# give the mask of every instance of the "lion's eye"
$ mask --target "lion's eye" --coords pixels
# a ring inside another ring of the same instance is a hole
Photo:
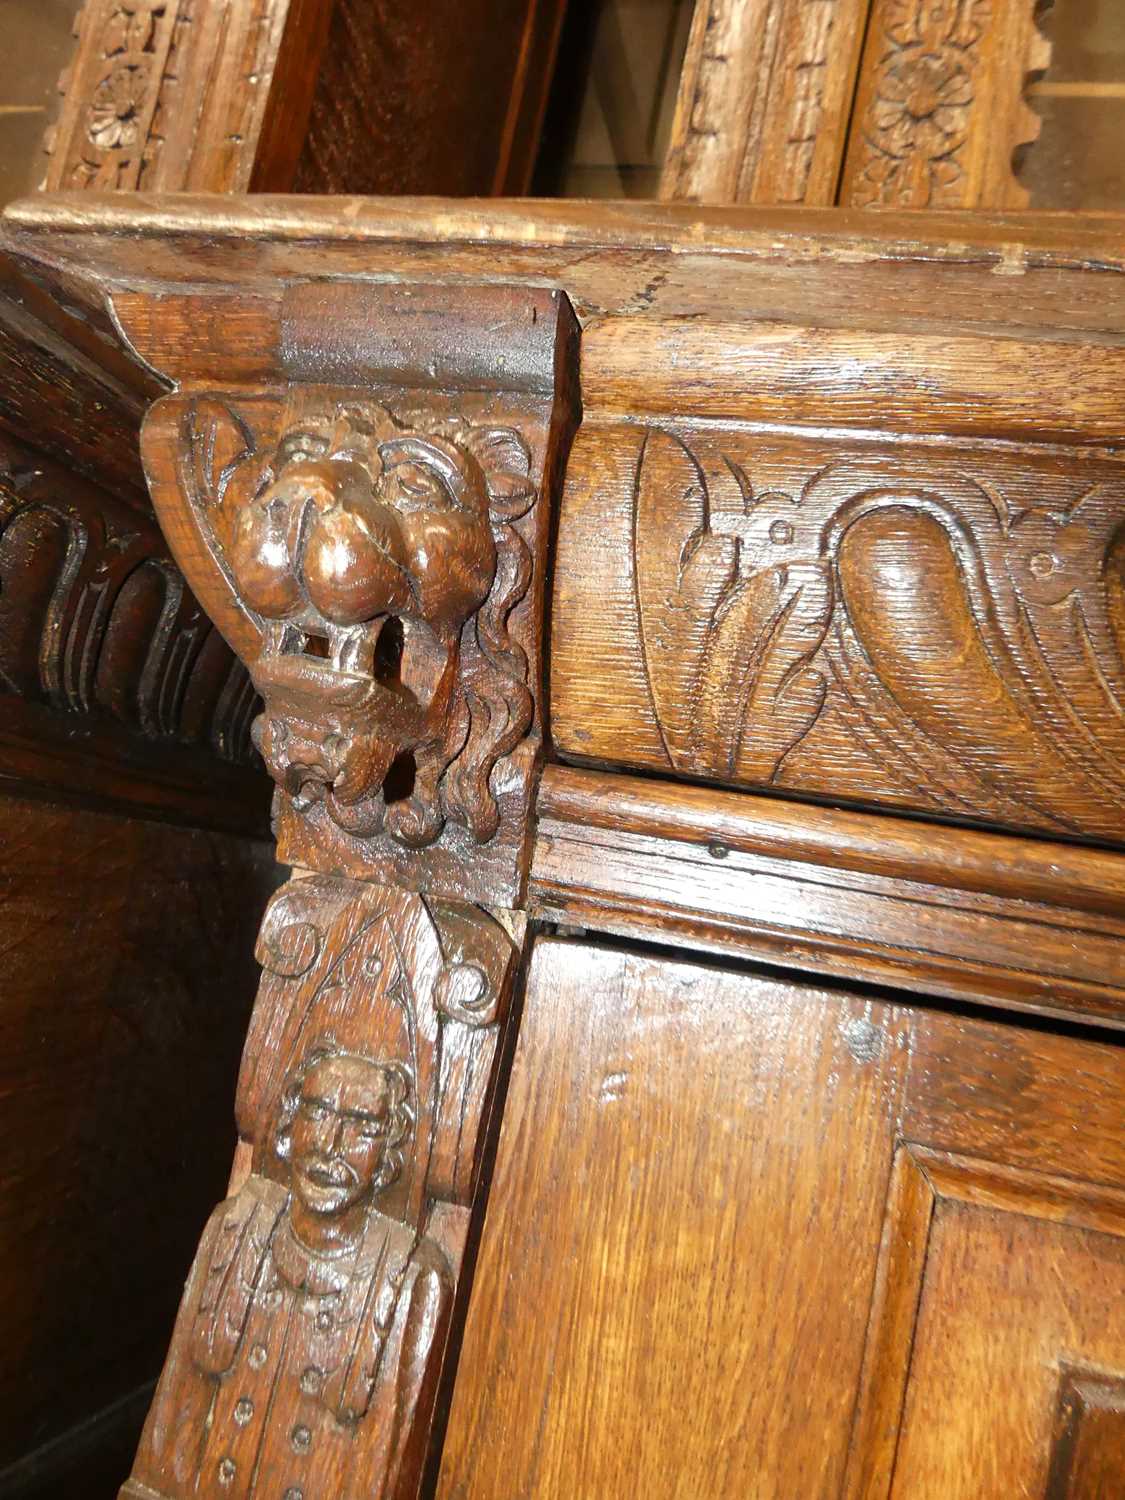
[[[428,496],[434,493],[438,486],[434,476],[423,466],[413,463],[406,463],[399,466],[394,472],[403,491],[412,496]]]
[[[324,1121],[328,1116],[328,1110],[324,1105],[317,1103],[305,1101],[304,1110],[308,1118],[316,1122]]]

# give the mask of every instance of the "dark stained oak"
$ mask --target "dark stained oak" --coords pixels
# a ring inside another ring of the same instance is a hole
[[[1125,1379],[1091,1370],[1064,1369],[1060,1382],[1054,1446],[1046,1500],[1108,1500],[1125,1486]]]
[[[275,782],[279,852],[295,869],[260,930],[262,983],[244,1054],[229,1193],[205,1228],[127,1496],[415,1497],[424,1477],[440,1500],[707,1495],[723,1500],[988,1500],[1097,1493],[1117,1462],[1125,1231],[1122,834],[1125,283],[1120,224],[1020,217],[393,200],[114,198],[92,193],[21,204],[3,222],[13,272],[103,332],[108,322],[168,388],[145,418],[144,463],[171,552],[264,697],[255,733]],[[505,1024],[521,1020],[491,1173]]]
[[[0,1326],[6,1354],[0,1365],[0,1469],[153,1380],[202,1218],[225,1181],[233,1136],[228,1107],[256,976],[251,954],[256,915],[280,877],[267,845],[258,841],[34,801],[4,792],[0,797]],[[82,1453],[73,1469],[55,1493],[82,1495]]]

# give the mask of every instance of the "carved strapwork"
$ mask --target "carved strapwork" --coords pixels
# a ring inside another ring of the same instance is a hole
[[[540,750],[540,629],[550,476],[569,434],[571,410],[558,395],[556,369],[570,341],[572,315],[556,293],[491,286],[468,289],[313,285],[286,292],[279,311],[279,367],[274,384],[225,390],[185,388],[157,403],[144,425],[143,448],[153,496],[176,557],[224,634],[246,662],[266,705],[253,733],[275,783],[279,856],[288,863],[513,906],[523,886],[529,790]]]
[[[264,972],[246,1046],[237,1098],[243,1169],[207,1225],[187,1284],[169,1353],[123,1500],[295,1496],[308,1500],[377,1500],[416,1493],[479,1164],[479,1150],[517,951],[505,927],[482,910],[352,881],[316,876],[292,881],[274,898],[263,922],[257,953]]]

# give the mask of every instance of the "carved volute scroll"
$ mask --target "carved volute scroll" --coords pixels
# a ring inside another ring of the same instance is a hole
[[[296,1500],[372,1500],[415,1493],[468,1223],[499,1037],[511,986],[516,948],[504,928],[486,913],[359,882],[314,876],[293,881],[273,898],[256,951],[264,972],[244,1054],[237,1113],[248,1168],[208,1223],[186,1288],[171,1347],[123,1500],[288,1496]]]
[[[179,562],[252,675],[266,705],[253,733],[276,785],[279,855],[288,862],[513,905],[520,889],[529,783],[538,752],[539,624],[548,504],[542,494],[567,426],[554,399],[556,358],[569,333],[570,314],[557,295],[536,290],[313,286],[289,291],[280,313],[283,383],[263,388],[180,392],[156,403],[142,439],[153,496]],[[344,343],[347,330],[359,330],[360,348]]]

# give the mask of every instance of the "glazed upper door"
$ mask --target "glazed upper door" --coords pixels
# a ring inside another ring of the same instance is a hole
[[[704,1495],[721,1500],[1040,1500],[1105,1500],[1125,1493],[1125,1150],[1120,1137],[1125,1058],[1119,1047],[720,968],[554,939],[536,945],[438,1488],[441,1500]]]

